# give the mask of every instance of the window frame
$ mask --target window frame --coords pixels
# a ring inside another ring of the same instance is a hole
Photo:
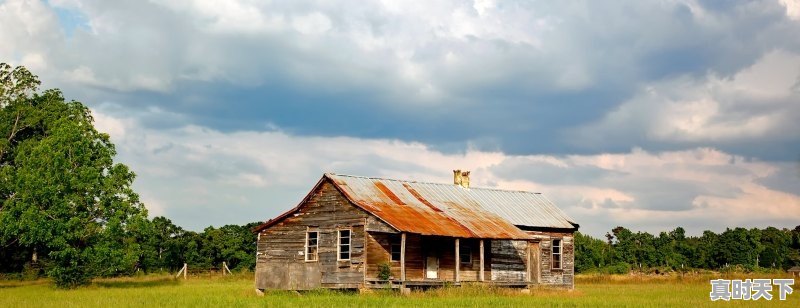
[[[472,263],[472,246],[466,243],[460,243],[459,248],[459,263],[462,265],[471,265]],[[465,261],[464,254],[465,251],[466,253],[467,258],[468,256],[468,260]]]
[[[341,229],[337,229],[337,261],[347,261],[351,260],[352,256],[352,237],[353,233],[351,228],[343,228]],[[348,231],[348,244],[342,244],[342,231]],[[347,259],[341,258],[342,254],[342,246],[347,245]]]
[[[390,249],[390,261],[393,262],[400,262],[402,259],[402,240],[400,236],[392,236],[389,243]],[[394,256],[397,255],[397,259],[395,261]]]
[[[551,239],[551,269],[558,270],[563,269],[563,239],[560,238],[556,239]],[[556,248],[558,248],[558,252],[554,252]],[[557,266],[555,265],[557,261]],[[555,244],[558,243],[558,245]]]
[[[319,251],[320,231],[317,229],[307,229],[306,234],[304,246],[304,258],[306,262],[319,262]],[[312,255],[309,250],[312,246],[309,243],[311,233],[316,233],[316,241],[314,247],[313,259],[309,258],[310,255]]]

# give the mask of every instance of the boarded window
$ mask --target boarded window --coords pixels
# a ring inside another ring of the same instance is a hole
[[[338,231],[339,238],[338,253],[338,260],[349,260],[351,253],[351,230],[347,229]]]
[[[459,255],[460,263],[465,264],[470,264],[472,263],[471,256],[471,247],[465,243],[461,243],[459,247]]]
[[[554,239],[553,241],[552,239],[552,268],[555,269],[561,269],[562,267],[562,240],[558,239]]]
[[[401,238],[398,236],[392,236],[390,239],[390,245],[391,261],[400,261],[401,259]]]
[[[318,249],[319,231],[307,231],[306,241],[305,258],[306,261],[318,261]]]

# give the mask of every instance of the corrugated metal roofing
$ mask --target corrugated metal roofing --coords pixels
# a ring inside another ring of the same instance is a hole
[[[323,176],[331,179],[335,184],[351,201],[380,218],[400,231],[431,235],[453,236],[468,238],[530,238],[515,225],[534,227],[575,228],[571,219],[541,194],[529,192],[479,188],[464,188],[459,185],[416,182],[333,174],[328,173]]]

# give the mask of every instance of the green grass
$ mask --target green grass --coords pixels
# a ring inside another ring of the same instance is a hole
[[[240,275],[231,277],[191,277],[186,281],[173,279],[167,276],[155,276],[96,280],[91,286],[73,290],[57,290],[46,280],[29,282],[9,281],[0,281],[0,307],[220,307],[352,307],[356,306],[403,307],[451,307],[478,306],[501,307],[556,306],[656,307],[671,306],[689,307],[700,306],[775,306],[800,307],[800,291],[790,294],[787,301],[778,301],[777,296],[771,301],[751,301],[711,302],[708,295],[710,288],[707,277],[682,277],[592,276],[579,277],[575,291],[535,289],[529,294],[507,289],[496,289],[481,287],[449,288],[414,293],[405,296],[390,292],[375,292],[371,294],[346,293],[320,290],[299,294],[291,292],[269,292],[264,296],[258,297],[253,290],[252,275]],[[753,276],[748,278],[766,278]]]

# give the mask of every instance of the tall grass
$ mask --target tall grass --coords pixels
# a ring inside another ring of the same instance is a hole
[[[711,302],[708,295],[710,288],[707,277],[697,277],[609,275],[581,275],[577,278],[575,291],[534,287],[528,294],[513,289],[474,285],[463,287],[447,287],[404,295],[388,290],[379,290],[366,294],[325,290],[318,290],[305,292],[271,291],[264,296],[257,296],[253,290],[253,274],[241,274],[230,276],[212,275],[190,276],[188,280],[178,279],[168,275],[149,275],[138,277],[95,280],[91,286],[69,291],[54,289],[47,280],[19,282],[0,281],[0,307],[351,307],[519,307],[542,306],[575,307],[659,307],[670,306],[685,307],[708,306],[779,306],[800,307],[800,291],[790,295],[788,301],[753,301]],[[771,278],[753,276],[741,278]]]

